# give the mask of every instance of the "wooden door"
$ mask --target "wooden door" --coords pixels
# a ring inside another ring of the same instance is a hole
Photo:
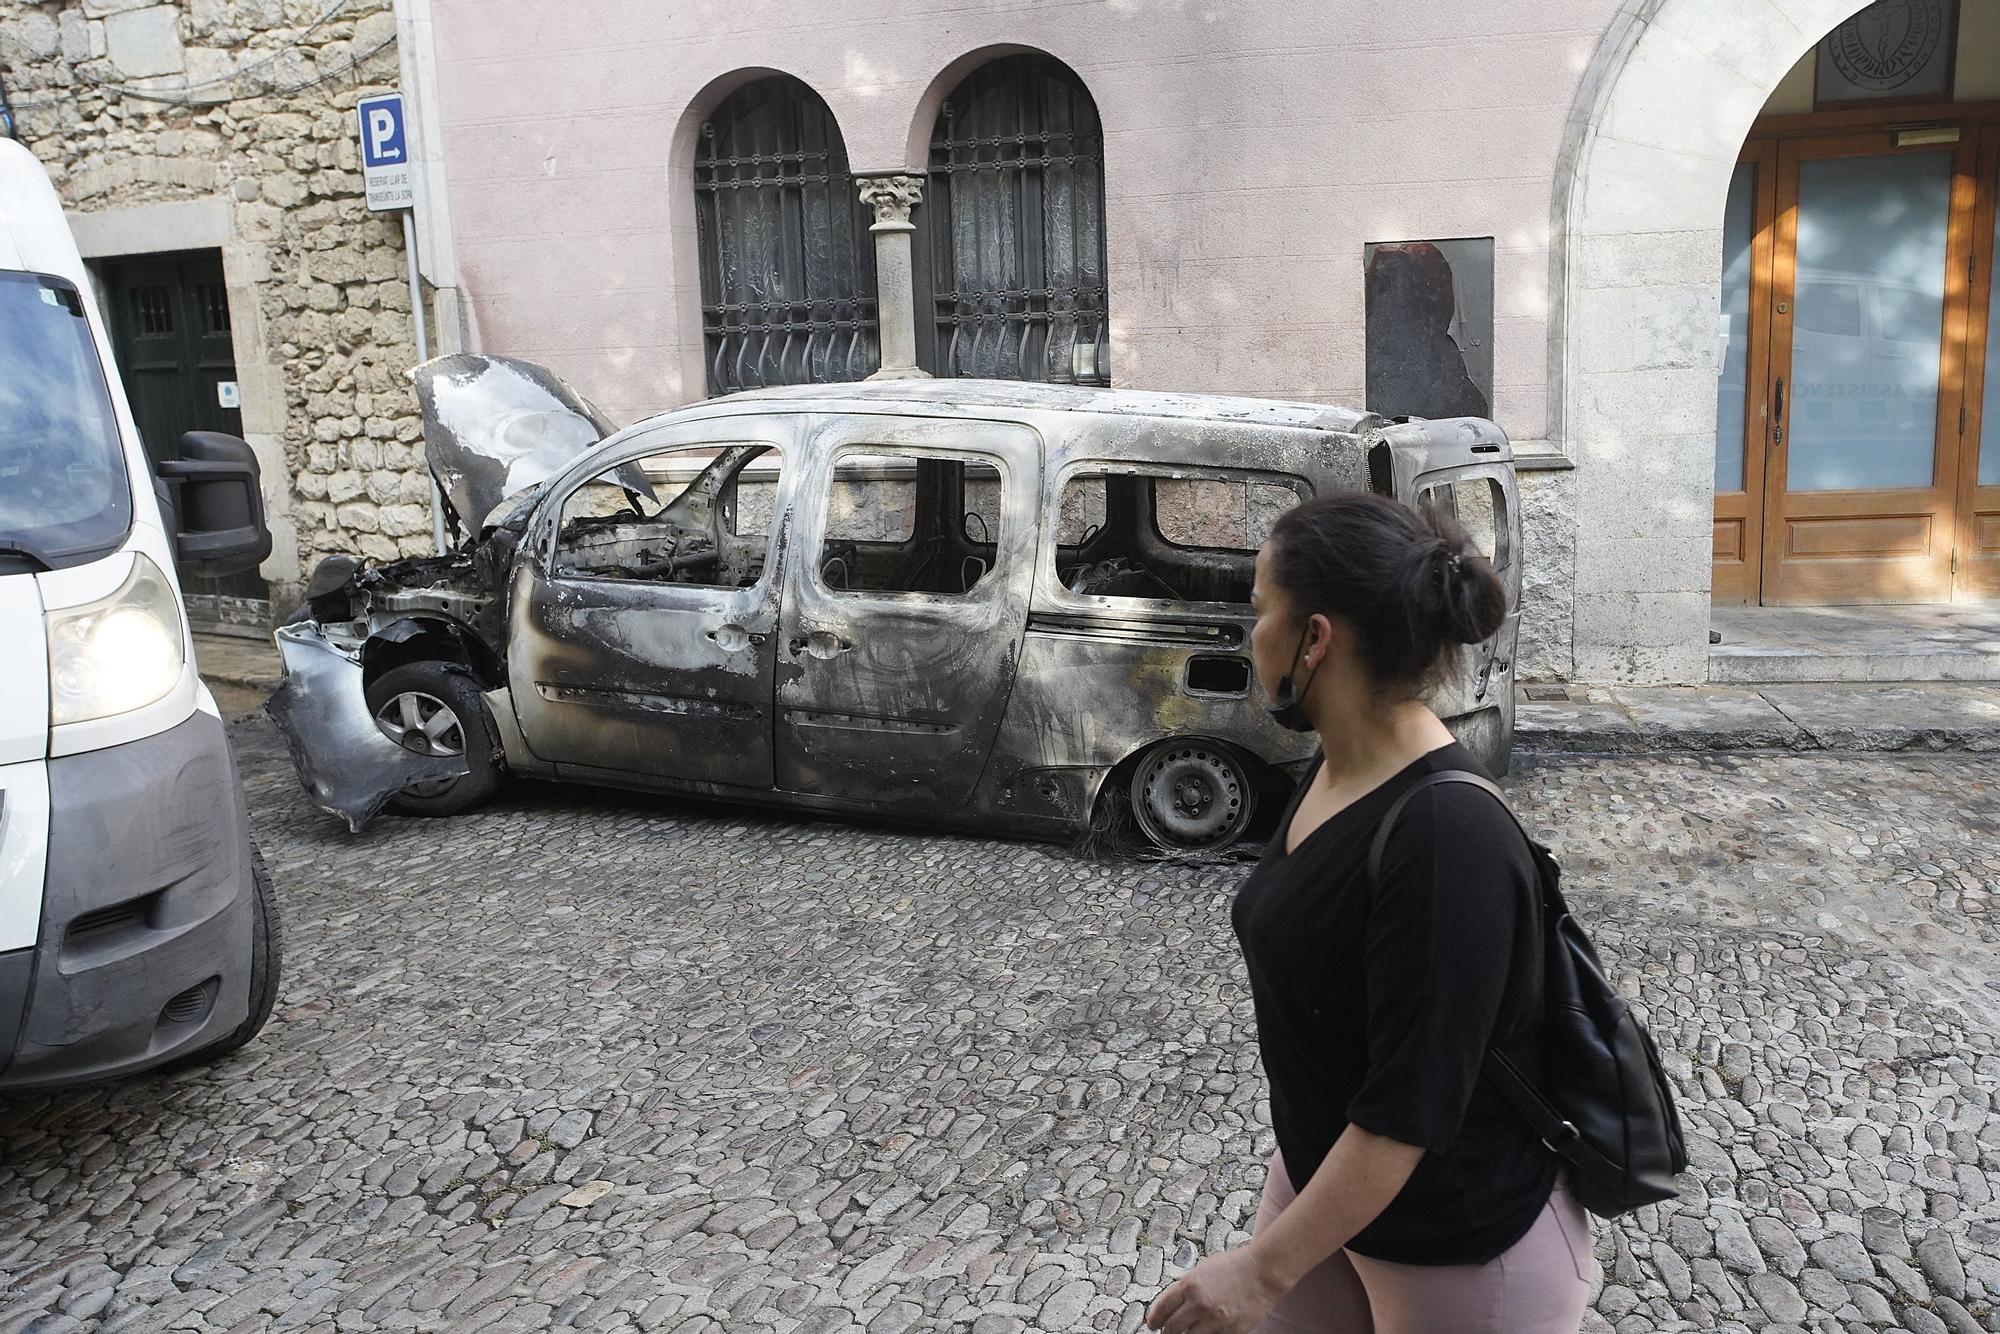
[[[1974,211],[1974,144],[1899,149],[1888,132],[1779,142],[1763,516],[1762,603],[1778,605],[1929,602],[1949,599],[1961,486],[1959,420],[1964,390]]]
[[[2000,250],[2000,126],[1988,126],[1984,132],[1977,157],[1978,203],[1972,230],[1966,372],[1961,421],[1960,498],[1954,594],[1961,600],[2000,598],[2000,329],[2000,284],[1995,284],[1994,257]]]
[[[209,250],[142,256],[108,261],[102,269],[115,354],[132,412],[149,456],[156,462],[179,458],[180,436],[195,429],[242,435],[229,311],[220,251]],[[268,615],[268,586],[255,570],[213,579],[182,573],[183,594],[191,617],[206,629],[235,624],[261,628]]]
[[[1712,599],[1718,604],[1755,604],[1761,593],[1763,523],[1770,378],[1768,371],[1777,161],[1775,142],[1753,142],[1747,146],[1733,176],[1725,212],[1722,300],[1722,365],[1718,388]]]
[[[241,413],[235,402],[231,329],[220,252],[206,251],[111,260],[104,269],[116,353],[135,419],[150,455],[157,461],[177,458],[180,435],[191,430],[209,430],[241,435]]]

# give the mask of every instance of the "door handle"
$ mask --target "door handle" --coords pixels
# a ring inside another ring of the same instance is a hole
[[[749,633],[744,627],[733,623],[728,623],[707,632],[706,637],[727,652],[736,652],[762,640],[762,635]]]
[[[1775,382],[1773,418],[1775,435],[1774,439],[1779,442],[1783,440],[1785,405],[1785,381],[1783,377],[1778,377]]]
[[[851,650],[853,646],[851,642],[823,631],[816,631],[806,636],[795,636],[788,641],[788,650],[793,657],[807,655],[823,660],[827,660]]]

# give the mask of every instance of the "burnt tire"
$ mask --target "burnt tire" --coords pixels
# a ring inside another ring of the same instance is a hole
[[[423,817],[451,816],[469,811],[488,801],[500,784],[501,772],[494,730],[476,680],[460,666],[436,662],[409,663],[384,673],[366,689],[369,711],[385,734],[413,752],[435,755],[463,755],[470,771],[463,777],[422,784],[401,791],[388,804],[399,813]]]
[[[1141,754],[1131,771],[1127,792],[1132,820],[1145,842],[1160,851],[1183,854],[1220,852],[1237,842],[1251,826],[1257,807],[1258,783],[1255,768],[1234,747],[1203,739],[1176,739],[1158,743]]]
[[[222,1039],[194,1053],[165,1064],[161,1071],[169,1072],[221,1059],[244,1047],[258,1035],[272,1014],[281,981],[282,929],[273,883],[260,851],[252,846],[252,929],[249,968],[249,1007],[244,1021]]]

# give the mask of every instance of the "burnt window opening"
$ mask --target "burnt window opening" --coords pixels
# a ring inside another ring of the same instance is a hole
[[[1493,242],[1490,238],[1374,243],[1364,246],[1366,319],[1365,394],[1367,409],[1387,417],[1490,417],[1493,388]]]
[[[1195,655],[1189,658],[1185,676],[1185,686],[1191,691],[1200,693],[1239,696],[1248,694],[1251,675],[1251,665],[1248,659],[1240,656]]]
[[[1503,571],[1511,565],[1514,554],[1511,545],[1506,493],[1497,479],[1484,475],[1427,485],[1418,492],[1417,507],[1422,512],[1447,518],[1462,530],[1473,549]]]
[[[1304,479],[1273,473],[1251,477],[1177,469],[1172,475],[1105,469],[1074,472],[1064,481],[1056,534],[1056,572],[1063,585],[1075,595],[1155,600],[1249,604],[1256,555],[1279,515],[1312,493]]]
[[[918,208],[917,290],[930,293],[931,318],[919,318],[919,363],[934,374],[1108,386],[1110,382],[1103,176],[1103,135],[1095,104],[1077,76],[1048,55],[1021,55],[995,60],[974,71],[948,96],[933,127],[925,202]]]
[[[703,126],[693,170],[708,393],[715,395],[771,385],[849,381],[864,378],[879,366],[874,257],[868,213],[853,188],[841,132],[824,102],[802,82],[782,75],[756,81],[732,94]]]
[[[649,486],[644,492],[633,489],[630,463],[608,470],[571,493],[564,502],[557,539],[554,567],[557,576],[663,583],[700,587],[745,588],[756,585],[765,573],[781,460],[779,450],[767,444],[747,444],[662,451],[636,461]]]
[[[1002,473],[993,463],[981,460],[922,457],[870,451],[839,455],[832,477],[817,568],[822,585],[836,592],[915,593],[964,596],[983,584],[992,573],[998,558],[1002,518]]]

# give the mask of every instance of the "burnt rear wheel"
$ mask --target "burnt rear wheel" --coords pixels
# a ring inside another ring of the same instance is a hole
[[[387,671],[367,689],[367,703],[380,731],[410,752],[432,756],[464,756],[470,772],[464,777],[421,783],[404,790],[392,800],[392,806],[403,813],[422,816],[444,816],[466,812],[485,802],[500,785],[500,767],[492,729],[478,685],[466,670],[451,664],[418,661]]]
[[[1131,773],[1130,796],[1133,815],[1141,831],[1154,846],[1170,852],[1217,851],[1234,844],[1248,828],[1255,813],[1257,789],[1248,765],[1234,749],[1214,742],[1177,740],[1159,743],[1145,753]]]

